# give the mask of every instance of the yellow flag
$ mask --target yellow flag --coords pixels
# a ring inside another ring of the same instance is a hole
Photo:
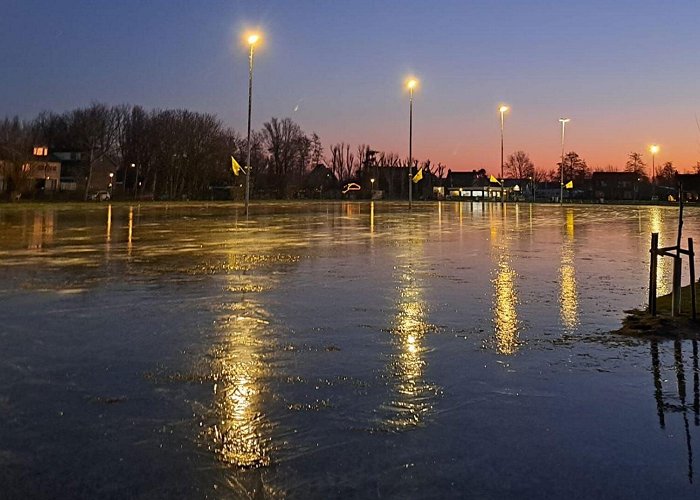
[[[232,168],[234,175],[238,176],[240,172],[241,168],[241,167],[238,163],[233,156],[231,156],[232,164]]]
[[[493,175],[490,175],[489,181],[492,183],[501,184],[501,182],[496,179]]]
[[[413,177],[413,183],[418,183],[423,177],[423,170],[422,168],[418,170],[418,171]]]
[[[573,181],[570,181],[566,183],[565,186],[566,189],[573,189]]]

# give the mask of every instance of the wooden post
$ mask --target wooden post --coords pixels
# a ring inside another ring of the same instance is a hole
[[[679,184],[679,217],[678,222],[677,241],[677,245],[676,243],[677,250],[680,250],[682,236],[683,218],[683,210],[684,206],[683,197],[684,197],[682,184]]]
[[[657,269],[658,257],[658,233],[652,233],[650,253],[650,267],[649,290],[649,311],[654,317],[656,314]]]
[[[693,239],[688,237],[688,247],[689,265],[690,279],[691,299],[691,303],[692,319],[696,321],[696,295],[695,280],[694,257]]]
[[[672,292],[672,316],[680,315],[681,311],[681,279],[682,261],[681,256],[677,255],[673,257],[673,269]]]

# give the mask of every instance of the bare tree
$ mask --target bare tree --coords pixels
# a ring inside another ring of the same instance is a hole
[[[0,122],[0,170],[4,175],[8,184],[6,188],[12,199],[18,199],[21,194],[29,189],[30,173],[30,162],[32,158],[32,148],[34,137],[33,131],[30,125],[20,121],[17,116],[12,119],[6,118]]]
[[[661,185],[670,187],[675,185],[675,180],[678,173],[671,161],[664,163],[659,169],[657,173],[656,178],[657,182]]]
[[[642,177],[646,177],[645,169],[647,164],[644,162],[641,153],[631,152],[628,157],[625,167],[625,171],[634,173]]]
[[[530,159],[527,153],[521,150],[519,150],[510,155],[509,156],[504,164],[506,170],[510,176],[519,179],[526,179],[524,178],[534,177],[535,168],[534,164]]]
[[[340,179],[344,170],[344,166],[345,158],[343,153],[345,148],[345,143],[338,143],[330,146],[330,151],[331,155],[330,160],[330,165],[329,167],[336,178]]]
[[[585,161],[577,153],[572,151],[566,154],[564,158],[563,168],[564,182],[571,180],[577,181],[579,182],[590,176],[590,170]],[[552,181],[558,181],[560,178],[560,170],[558,169],[549,174]],[[561,168],[561,163],[558,163],[558,167]]]
[[[289,118],[279,120],[273,117],[270,121],[265,123],[263,129],[264,142],[269,154],[268,173],[268,180],[269,184],[276,187],[279,195],[286,195],[285,191],[291,181],[298,181],[297,176],[303,169],[300,164],[304,165],[305,159],[309,157],[309,150],[312,144],[306,137],[300,126]]]
[[[87,168],[84,200],[88,200],[94,165],[105,156],[115,151],[115,147],[119,125],[119,118],[115,109],[100,103],[93,103],[90,107],[73,110],[68,117],[68,131],[77,148],[87,154]]]
[[[362,144],[357,146],[357,152],[356,156],[358,164],[358,170],[365,170],[372,165],[368,165],[370,156],[369,151],[370,153],[370,148],[367,144]]]
[[[331,145],[331,169],[338,179],[344,182],[350,179],[353,175],[357,166],[355,156],[350,150],[350,145],[343,142]]]
[[[350,145],[348,144],[345,151],[345,171],[343,177],[344,179],[348,180],[352,178],[355,172],[357,165],[355,160],[355,156],[350,150]]]
[[[437,165],[432,168],[431,171],[432,174],[439,179],[443,179],[445,175],[446,166],[439,162],[438,161]]]
[[[380,163],[381,165],[391,167],[396,167],[401,166],[401,160],[399,155],[395,153],[392,152],[388,153],[382,153],[381,156],[382,161]]]
[[[325,163],[322,144],[320,138],[316,132],[313,132],[311,138],[311,168],[315,168],[319,163]]]

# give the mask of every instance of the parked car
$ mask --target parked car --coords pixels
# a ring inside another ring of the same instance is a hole
[[[90,199],[94,201],[108,201],[112,198],[111,197],[110,193],[107,191],[98,191],[90,196]]]

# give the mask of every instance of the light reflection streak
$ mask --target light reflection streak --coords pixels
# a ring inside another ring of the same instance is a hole
[[[519,345],[519,332],[520,324],[518,319],[517,308],[518,300],[515,282],[517,274],[512,267],[508,237],[505,229],[502,225],[500,232],[496,226],[496,222],[492,219],[490,223],[490,239],[492,250],[492,254],[495,258],[495,269],[492,273],[492,283],[494,288],[493,321],[495,331],[496,345],[497,352],[506,355],[512,355],[517,352]]]
[[[55,213],[52,209],[48,211],[35,211],[34,214],[31,239],[27,249],[42,249],[44,245],[53,243],[55,228]]]
[[[268,322],[259,316],[262,311],[260,304],[249,300],[241,304],[243,311],[235,311],[227,322],[229,331],[219,346],[215,348],[212,354],[212,371],[215,382],[214,386],[215,410],[217,421],[209,430],[215,452],[221,461],[239,467],[253,468],[270,465],[271,442],[269,438],[264,437],[265,418],[262,412],[261,391],[261,380],[264,374],[264,366],[260,349],[260,336]]]
[[[578,300],[577,285],[574,262],[574,232],[575,230],[573,209],[567,209],[566,216],[565,233],[565,238],[562,244],[561,262],[560,269],[560,314],[563,326],[568,333],[577,327],[579,323],[578,308]]]
[[[370,201],[370,232],[373,236],[374,232],[374,215],[375,205],[374,201]]]
[[[109,206],[108,204],[107,215],[107,220],[106,237],[106,241],[109,243],[111,240],[112,215],[112,208],[111,203]]]
[[[129,257],[130,255],[131,257],[132,249],[133,224],[133,207],[130,207],[129,211],[128,228],[127,253]]]
[[[37,210],[34,214],[34,220],[32,228],[32,236],[30,244],[28,247],[30,249],[41,249],[43,246],[43,214]]]
[[[427,322],[427,308],[425,304],[424,289],[416,269],[421,258],[414,252],[403,257],[401,263],[396,268],[399,294],[397,306],[398,310],[392,330],[393,342],[397,352],[393,353],[390,368],[390,373],[392,380],[392,401],[383,407],[389,414],[381,423],[391,431],[399,432],[422,426],[433,411],[433,399],[439,392],[439,388],[424,381],[425,355],[427,350],[424,345],[425,335],[435,328]],[[410,248],[415,250],[421,243],[411,241]]]
[[[224,328],[221,341],[211,351],[211,369],[214,382],[214,410],[216,422],[207,430],[214,450],[222,462],[242,468],[255,468],[268,466],[271,462],[271,438],[267,437],[269,427],[263,409],[262,393],[265,389],[263,381],[267,371],[263,358],[264,339],[269,323],[268,314],[263,305],[252,296],[248,295],[229,306],[223,319]],[[241,289],[237,279],[232,289]],[[235,259],[232,255],[233,263],[235,267]]]
[[[659,296],[671,293],[672,275],[672,260],[667,257],[659,257],[657,261],[657,295]],[[644,245],[648,248],[651,237],[651,233],[659,233],[659,247],[667,246],[668,242],[664,242],[664,212],[661,207],[654,206],[649,208],[649,233],[645,239],[643,239]]]

